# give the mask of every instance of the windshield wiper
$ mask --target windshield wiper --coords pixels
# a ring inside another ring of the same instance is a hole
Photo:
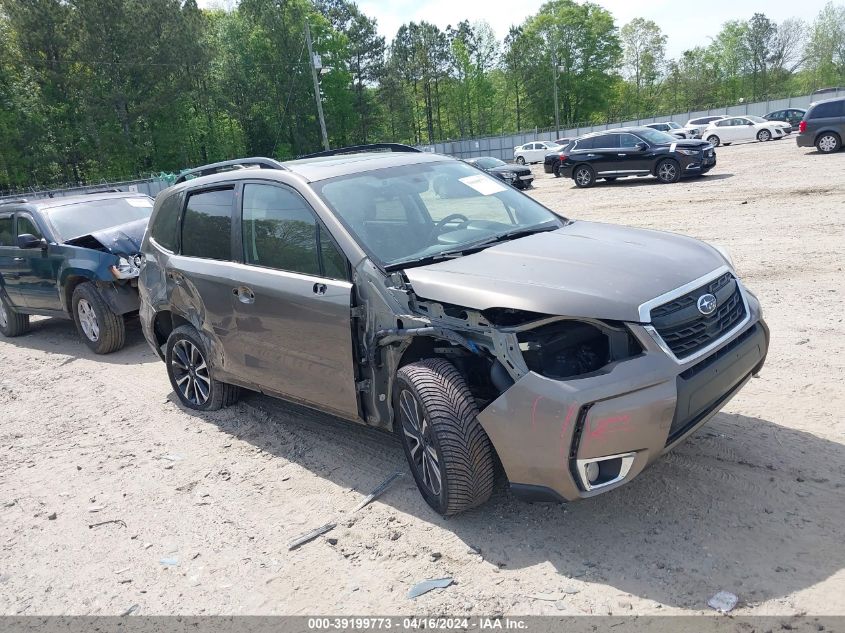
[[[391,271],[414,266],[422,266],[448,259],[452,259],[483,250],[493,244],[516,239],[537,233],[553,231],[562,226],[556,223],[552,225],[543,225],[524,228],[506,233],[491,236],[479,241],[469,243],[458,248],[448,250],[420,258],[413,258],[385,265],[385,270]]]

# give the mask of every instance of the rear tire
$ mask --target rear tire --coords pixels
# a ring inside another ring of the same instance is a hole
[[[561,177],[560,169],[560,165],[558,162],[554,167],[553,171],[554,175],[557,179]]]
[[[720,143],[720,138],[716,135],[709,135],[705,140],[710,143],[715,147],[719,147]]]
[[[681,171],[679,163],[673,159],[664,159],[656,166],[655,174],[660,182],[666,184],[677,183],[680,179],[681,175]]]
[[[9,338],[20,336],[28,331],[30,326],[29,315],[25,314],[21,314],[13,310],[4,297],[0,294],[0,333]]]
[[[770,131],[763,129],[758,132],[757,136],[757,140],[761,142],[765,142],[771,140],[772,136]]]
[[[837,151],[841,148],[841,140],[839,136],[832,132],[825,132],[818,137],[816,141],[816,146],[819,152],[824,153],[833,153]]]
[[[91,282],[85,282],[78,285],[73,292],[71,304],[73,318],[79,334],[88,347],[96,354],[107,354],[121,349],[125,343],[125,326],[123,316],[114,314],[95,287]]]
[[[233,404],[238,400],[240,389],[233,385],[216,380],[211,377],[210,367],[207,361],[208,353],[195,329],[190,326],[181,326],[173,330],[168,338],[166,346],[165,361],[168,375],[172,388],[183,405],[194,410],[207,411],[215,411]]]
[[[443,359],[430,358],[404,366],[397,373],[394,400],[394,426],[399,435],[412,473],[422,496],[434,510],[443,515],[453,515],[480,505],[487,501],[492,493],[494,482],[494,463],[492,445],[476,417],[478,412],[475,400],[463,377],[451,362]]]
[[[573,179],[577,187],[582,188],[588,188],[594,186],[596,180],[594,171],[589,165],[578,165],[573,172]]]

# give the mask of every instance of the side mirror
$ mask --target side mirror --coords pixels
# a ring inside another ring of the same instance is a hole
[[[645,151],[648,149],[648,145],[643,142],[639,142],[641,143],[637,143],[635,147],[636,147],[637,151],[641,151],[639,152]]]
[[[46,241],[31,234],[22,234],[17,237],[17,244],[18,248],[25,249],[39,248],[40,247],[46,246]]]

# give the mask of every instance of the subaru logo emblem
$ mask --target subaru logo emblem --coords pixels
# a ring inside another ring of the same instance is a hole
[[[717,306],[717,298],[712,294],[708,293],[699,297],[697,301],[697,307],[700,313],[707,316],[713,313]]]

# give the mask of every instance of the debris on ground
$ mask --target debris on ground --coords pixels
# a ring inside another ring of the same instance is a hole
[[[408,592],[407,598],[414,599],[434,589],[450,587],[454,581],[450,576],[445,578],[424,580],[412,586]]]
[[[542,601],[555,602],[563,600],[565,596],[565,594],[558,592],[552,593],[537,593],[527,596],[532,599]]]
[[[56,520],[57,518],[57,513],[55,512],[53,512],[47,516],[47,519],[50,520]]]
[[[179,562],[178,558],[164,558],[160,559],[160,564],[164,565],[165,566],[178,566]]]
[[[330,531],[336,527],[337,523],[328,523],[304,534],[291,541],[288,545],[288,551],[293,550],[305,544]]]
[[[735,594],[723,590],[718,592],[708,600],[708,606],[722,613],[727,613],[734,609],[738,602],[738,598]]]
[[[139,609],[139,605],[138,604],[134,604],[122,613],[120,614],[122,618],[123,617],[129,616]]]
[[[354,513],[366,506],[382,494],[395,480],[403,475],[402,471],[397,471],[390,476],[375,489],[351,511]]]
[[[126,523],[121,519],[115,519],[113,520],[108,520],[88,525],[89,529],[97,527],[108,524],[118,524],[125,528],[127,527]]]
[[[330,531],[336,527],[339,522],[331,522],[312,530],[292,540],[288,545],[288,551],[293,550],[305,544]],[[391,475],[378,486],[353,509],[349,512],[347,516],[351,516],[380,496],[390,485],[395,480],[404,474],[398,471]]]

